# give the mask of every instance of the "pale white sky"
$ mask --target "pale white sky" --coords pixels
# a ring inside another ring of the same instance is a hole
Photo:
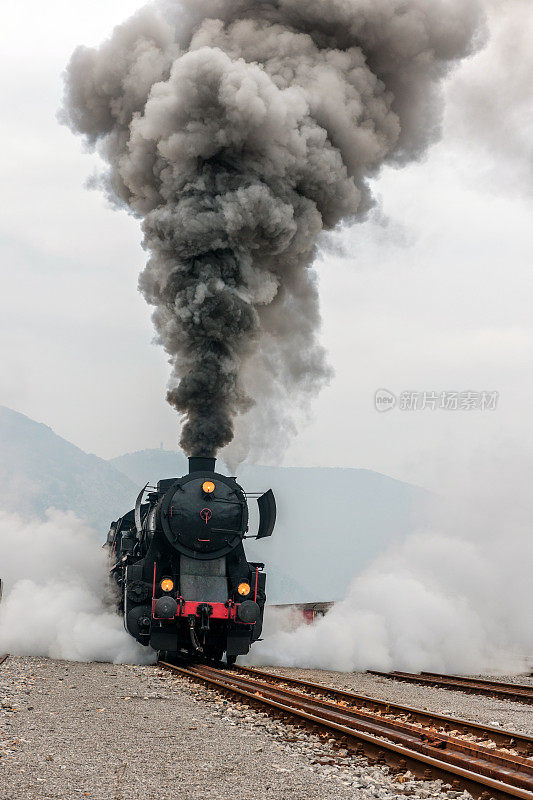
[[[434,487],[459,457],[516,442],[533,446],[531,411],[533,388],[532,166],[533,106],[532,2],[492,2],[493,44],[459,71],[448,86],[449,105],[444,138],[423,163],[383,174],[376,185],[389,225],[370,222],[334,236],[335,249],[324,254],[318,263],[323,309],[323,340],[337,375],[313,406],[312,417],[286,451],[285,464],[361,466]],[[0,402],[50,425],[59,434],[88,451],[106,457],[146,447],[176,446],[179,419],[164,401],[167,367],[163,351],[152,343],[151,312],[135,288],[144,259],[137,222],[108,207],[102,196],[83,187],[96,166],[95,157],[83,153],[80,141],[54,119],[61,95],[61,72],[76,44],[97,44],[115,25],[142,3],[114,0],[83,2],[4,0],[0,38],[0,88],[3,108],[0,122],[1,182]],[[494,412],[394,411],[379,415],[372,403],[377,388],[393,390],[499,390],[499,406]]]

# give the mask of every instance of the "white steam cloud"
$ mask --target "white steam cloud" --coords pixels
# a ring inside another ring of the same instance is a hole
[[[146,663],[152,659],[153,653],[137,644],[124,629],[122,619],[115,613],[107,579],[108,563],[107,556],[95,540],[94,532],[71,512],[66,513],[51,509],[47,512],[46,519],[28,522],[15,515],[0,511],[0,575],[4,582],[4,593],[0,608],[0,651],[20,655],[44,656],[77,661],[108,661],[116,663]]]
[[[369,669],[425,670],[472,673],[485,671],[510,672],[525,670],[527,656],[533,656],[533,628],[531,610],[531,575],[533,563],[533,537],[531,533],[533,510],[529,485],[533,465],[520,459],[513,461],[490,458],[475,466],[476,482],[465,479],[461,487],[435,510],[434,528],[417,532],[378,558],[370,568],[353,580],[345,599],[314,624],[295,627],[294,620],[274,615],[265,627],[265,641],[255,646],[251,663],[351,671]]]
[[[473,57],[450,81],[447,88],[446,135],[449,141],[454,138],[473,155],[482,148],[491,155],[491,164],[489,178],[496,188],[529,193],[533,191],[533,53],[531,45],[531,32],[533,28],[533,3],[522,0],[485,0],[484,5],[487,12],[489,37],[487,46]]]

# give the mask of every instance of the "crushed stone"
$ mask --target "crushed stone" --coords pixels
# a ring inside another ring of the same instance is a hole
[[[284,668],[264,666],[259,668],[282,676],[291,677],[322,684],[333,688],[351,691],[373,698],[432,712],[447,715],[482,724],[491,725],[511,731],[533,735],[533,706],[520,703],[446,689],[409,683],[364,673],[344,673],[311,669]],[[482,675],[484,679],[533,685],[533,679],[528,676],[496,676]]]
[[[93,800],[216,800],[343,800],[398,800],[402,797],[469,800],[469,793],[455,791],[440,781],[418,781],[408,772],[398,775],[379,765],[370,766],[368,762],[330,739],[311,734],[293,725],[272,718],[262,712],[224,698],[217,692],[153,667],[58,661],[44,658],[10,657],[0,668],[0,779],[3,800],[18,800],[23,796],[38,800],[86,798]]]

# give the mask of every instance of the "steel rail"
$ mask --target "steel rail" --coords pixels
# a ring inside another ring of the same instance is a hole
[[[437,729],[445,734],[458,732],[478,737],[481,741],[492,740],[496,746],[515,749],[526,758],[533,756],[533,736],[528,735],[470,721],[378,699],[357,693],[282,675],[255,668],[251,668],[235,665],[232,669],[250,675],[259,677],[264,680],[283,684],[331,698],[337,702],[353,704],[357,708],[373,710],[381,714],[394,714],[407,722],[416,721],[430,729]]]
[[[358,711],[256,679],[205,665],[195,665],[180,667],[160,662],[160,666],[174,673],[199,681],[264,708],[293,717],[319,728],[332,731],[344,741],[357,743],[356,752],[377,757],[377,761],[398,769],[409,769],[422,778],[438,777],[448,782],[454,779],[477,796],[503,798],[517,797],[526,800],[533,800],[533,766],[520,757],[505,756],[499,752],[496,756],[489,749],[446,736],[433,739],[419,729],[415,732],[412,726],[380,718],[366,718]]]
[[[490,686],[496,688],[503,688],[513,690],[525,690],[525,691],[533,694],[533,685],[521,684],[517,684],[510,682],[505,682],[483,678],[473,678],[457,675],[449,675],[427,671],[423,671],[419,674],[435,678],[442,678],[447,680],[464,682],[465,680],[470,681],[483,686]]]
[[[0,656],[0,665],[4,663],[9,657],[10,654],[5,654]]]
[[[427,743],[437,749],[443,761],[450,760],[457,762],[457,752],[468,755],[469,761],[477,760],[477,770],[489,775],[493,774],[495,764],[499,764],[503,769],[507,779],[533,791],[533,762],[520,756],[515,756],[489,749],[480,743],[472,743],[452,736],[439,734],[435,731],[421,731],[420,726],[394,719],[383,718],[367,712],[342,706],[307,695],[300,694],[287,689],[278,684],[274,686],[257,680],[253,677],[232,676],[231,685],[242,685],[246,688],[266,685],[275,694],[292,700],[296,697],[299,701],[313,710],[317,707],[324,713],[333,710],[337,718],[348,719],[359,728],[366,729],[371,733],[386,736],[416,749],[420,749],[420,742]],[[213,667],[201,666],[200,671],[211,671]],[[519,772],[526,775],[524,780]]]
[[[472,694],[488,695],[495,698],[528,704],[533,704],[533,686],[517,684],[502,683],[480,679],[456,676],[449,676],[431,673],[408,673],[399,671],[389,672],[383,672],[369,669],[369,674],[396,680],[456,690]]]

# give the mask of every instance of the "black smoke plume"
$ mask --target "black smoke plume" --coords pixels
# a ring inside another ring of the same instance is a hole
[[[311,269],[320,232],[364,215],[373,203],[367,182],[384,163],[400,164],[419,157],[438,134],[441,114],[440,82],[452,64],[470,52],[480,18],[475,0],[169,0],[148,5],[119,27],[98,49],[77,48],[67,69],[63,120],[88,140],[110,166],[103,180],[109,195],[141,219],[148,261],[139,281],[140,291],[155,308],[153,318],[158,338],[169,355],[173,370],[167,400],[186,417],[180,444],[189,455],[212,455],[233,439],[235,418],[257,402],[272,437],[302,396],[312,396],[331,375],[317,337],[320,322],[316,275]]]

